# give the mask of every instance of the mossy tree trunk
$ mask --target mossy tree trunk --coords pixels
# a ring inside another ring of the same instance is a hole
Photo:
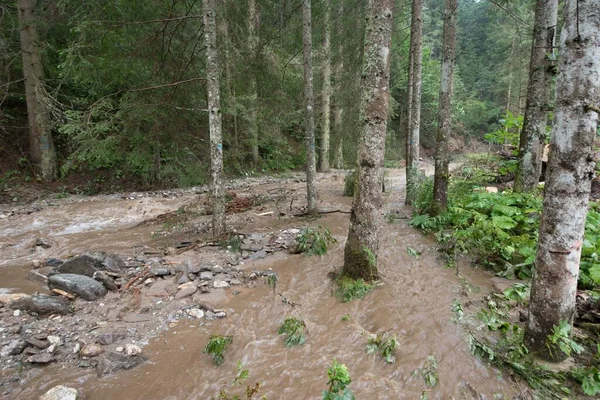
[[[329,172],[329,167],[330,130],[331,106],[330,100],[332,92],[331,75],[331,70],[330,19],[331,0],[325,0],[324,21],[323,61],[322,113],[322,129],[319,162],[319,172]]]
[[[380,212],[382,204],[382,192],[381,183],[383,176],[383,165],[389,108],[389,87],[391,48],[391,39],[393,24],[392,13],[394,4],[393,0],[372,0],[369,5],[364,46],[360,124],[362,129],[358,151],[358,187],[354,197],[350,221],[350,228],[344,251],[343,275],[356,279],[360,278],[370,281],[378,279],[377,260],[379,238]]]
[[[337,44],[335,61],[334,76],[335,83],[333,119],[333,126],[336,139],[334,143],[333,156],[333,164],[334,168],[340,169],[344,168],[343,140],[344,136],[343,125],[343,116],[344,112],[343,99],[344,87],[343,89],[344,66],[344,27],[342,20],[344,13],[344,6],[343,2],[338,2],[337,13],[335,28],[335,34],[337,38],[336,44]]]
[[[255,166],[259,164],[259,148],[258,144],[259,140],[258,117],[258,95],[256,74],[256,70],[255,66],[257,54],[258,40],[257,28],[258,24],[258,17],[256,5],[256,0],[248,0],[248,38],[249,60],[251,67],[249,75],[250,96],[249,109],[249,125],[248,127],[251,145],[252,160]]]
[[[209,119],[210,150],[211,164],[211,186],[210,190],[212,203],[212,231],[214,237],[226,233],[225,199],[222,179],[223,171],[222,126],[222,117],[220,105],[220,82],[219,77],[220,71],[219,67],[218,52],[216,45],[216,28],[214,0],[203,0],[203,11],[204,33],[206,52],[207,96]]]
[[[557,348],[550,351],[547,345],[547,337],[552,334],[553,327],[563,321],[572,324],[575,311],[578,274],[588,204],[592,181],[595,171],[593,144],[598,122],[598,113],[590,108],[597,108],[600,95],[600,0],[568,0],[565,5],[564,25],[561,34],[559,69],[553,131],[551,137],[551,149],[539,235],[539,239],[529,309],[529,315],[525,335],[525,342],[531,352],[545,359],[559,360],[567,356]]]
[[[44,181],[50,182],[57,178],[57,159],[52,134],[52,127],[48,105],[48,99],[45,99],[44,74],[40,48],[40,42],[35,24],[36,20],[36,0],[17,0],[17,2],[23,71],[25,82],[25,90],[28,118],[30,154],[37,173],[41,176]]]
[[[307,181],[307,213],[312,214],[317,213],[316,167],[314,114],[313,70],[312,65],[312,33],[311,10],[311,0],[303,0],[302,7],[303,37],[304,84],[305,122],[305,139],[307,155],[306,167]]]
[[[548,113],[551,90],[551,82],[554,75],[554,42],[557,20],[558,0],[537,0],[536,5],[532,47],[531,53],[526,105],[523,127],[520,134],[519,155],[518,165],[515,178],[514,191],[519,192],[530,192],[536,188],[541,174],[543,149],[546,137],[547,113]]]
[[[417,184],[419,167],[420,124],[421,104],[422,68],[422,14],[423,0],[413,0],[412,5],[411,37],[410,44],[410,56],[409,79],[410,90],[409,94],[410,100],[407,138],[406,177],[406,204],[412,204],[415,189]]]
[[[447,206],[449,171],[449,150],[448,143],[452,130],[452,106],[451,102],[453,94],[454,70],[456,39],[456,32],[458,5],[458,0],[445,0],[444,5],[443,53],[442,58],[441,77],[438,114],[438,128],[436,136],[435,162],[434,185],[434,196],[433,211],[435,215],[446,210]]]

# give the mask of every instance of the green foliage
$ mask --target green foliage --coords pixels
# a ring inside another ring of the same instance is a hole
[[[291,347],[295,345],[300,345],[304,344],[305,340],[305,334],[306,326],[303,320],[291,316],[286,318],[278,330],[278,334],[283,334],[287,335],[284,343],[287,347]]]
[[[357,189],[358,181],[358,177],[357,170],[353,170],[353,171],[347,174],[344,179],[344,188],[343,195],[349,197],[353,197]]]
[[[233,340],[233,336],[211,335],[207,344],[204,349],[204,353],[209,354],[213,359],[216,365],[219,366],[223,363],[224,359],[224,353]]]
[[[396,360],[395,352],[399,345],[399,343],[395,334],[390,334],[386,333],[382,333],[372,334],[368,336],[366,349],[368,354],[372,354],[379,353],[386,363],[390,364],[395,362]]]
[[[431,388],[436,387],[439,381],[437,370],[438,363],[434,355],[429,355],[423,366],[423,367],[413,372],[413,375],[418,375],[422,376],[424,380],[426,385]]]
[[[352,318],[350,314],[344,314],[341,318],[342,321],[346,322],[351,320]]]
[[[528,285],[517,283],[507,289],[503,292],[504,296],[509,300],[515,301],[518,305],[526,302],[529,298],[530,293],[530,289]]]
[[[492,143],[510,146],[513,152],[513,155],[518,155],[519,138],[523,123],[523,115],[515,116],[508,110],[506,117],[500,120],[500,128],[484,135],[485,139]]]
[[[585,394],[589,396],[596,396],[600,394],[600,368],[593,366],[591,367],[581,368],[577,368],[571,372],[572,377],[581,384],[581,387]]]
[[[217,398],[211,397],[211,400],[253,400],[260,390],[261,386],[260,383],[255,383],[255,386],[247,385],[245,388],[245,392],[241,395],[235,394],[231,394],[227,389],[235,388],[242,385],[248,379],[249,375],[249,370],[243,368],[242,362],[238,360],[236,368],[236,376],[232,383],[226,388],[221,389]],[[266,400],[266,396],[262,396],[261,399]]]
[[[421,252],[409,246],[406,249],[407,254],[414,258],[419,259],[421,255]]]
[[[572,327],[567,320],[561,320],[558,326],[553,326],[553,330],[551,335],[547,337],[546,344],[551,354],[556,351],[557,347],[568,356],[573,352],[580,355],[583,352],[584,348],[573,340],[571,338]]]
[[[433,202],[433,178],[429,177],[417,179],[417,184],[414,190],[413,202],[414,210],[416,214],[422,214],[430,212]]]
[[[354,395],[348,386],[351,382],[351,378],[345,365],[339,363],[334,359],[330,368],[328,368],[328,380],[327,385],[329,386],[327,390],[323,391],[322,400],[354,400]]]
[[[338,287],[336,291],[336,296],[341,299],[342,302],[348,302],[355,299],[362,299],[369,293],[374,289],[374,285],[366,282],[362,279],[356,280],[343,276],[337,280]]]
[[[297,236],[296,240],[298,243],[297,247],[298,251],[310,255],[323,255],[327,253],[328,247],[331,244],[337,243],[337,240],[333,237],[328,229],[320,227],[314,228],[305,228],[301,234]]]
[[[239,235],[235,234],[230,234],[228,238],[219,242],[219,246],[223,249],[228,250],[235,253],[239,252],[242,244],[242,240]]]

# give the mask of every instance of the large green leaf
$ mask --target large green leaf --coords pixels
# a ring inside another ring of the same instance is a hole
[[[593,264],[591,268],[589,270],[589,274],[591,278],[594,282],[595,284],[600,285],[600,264]]]
[[[511,218],[507,216],[496,216],[496,215],[492,217],[492,221],[495,227],[505,230],[508,230],[513,228],[518,225],[516,221],[515,221]]]
[[[506,216],[512,216],[517,215],[521,213],[521,210],[517,207],[500,204],[497,204],[493,206],[492,215],[497,216],[505,215]]]

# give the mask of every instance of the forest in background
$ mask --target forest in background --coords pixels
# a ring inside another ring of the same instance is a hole
[[[36,18],[45,79],[43,97],[49,107],[61,181],[77,175],[94,176],[78,189],[86,194],[108,187],[108,182],[126,180],[133,186],[190,186],[207,183],[209,160],[206,79],[201,2],[196,0],[83,2],[64,0],[38,3]],[[223,128],[224,172],[229,176],[300,169],[305,164],[302,63],[301,0],[241,1],[217,1],[217,47],[219,52]],[[498,2],[466,0],[459,5],[453,121],[454,150],[497,130],[507,116],[523,114],[525,105],[533,12],[531,1]],[[366,2],[358,0],[331,0],[328,24],[325,1],[313,1],[312,19],[317,151],[323,146],[320,139],[324,124],[322,108],[326,31],[330,32],[331,76],[331,143],[328,154],[331,167],[352,168],[355,162],[359,125],[360,78]],[[17,177],[35,180],[35,170],[28,156],[26,108],[16,3],[3,0],[0,5],[0,181],[4,186]],[[406,96],[410,27],[410,3],[400,0],[395,2],[391,79],[391,108],[386,150],[386,165],[393,166],[403,159],[406,125]],[[442,48],[443,0],[424,1],[423,22],[423,65],[421,143],[426,154],[432,155],[435,142]]]

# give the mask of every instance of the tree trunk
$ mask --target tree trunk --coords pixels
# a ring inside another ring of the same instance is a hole
[[[257,32],[258,18],[256,6],[256,0],[248,0],[248,44],[251,69],[249,76],[250,84],[249,124],[249,129],[252,154],[252,159],[255,166],[258,165],[259,159],[259,150],[258,143],[259,139],[258,124],[258,98],[256,72],[254,66],[256,61],[257,53],[258,37]]]
[[[219,68],[218,53],[216,45],[216,28],[214,0],[203,0],[203,11],[204,33],[206,52],[206,64],[208,99],[210,144],[211,168],[211,196],[213,212],[212,217],[212,230],[213,236],[218,236],[226,232],[226,224],[224,191],[222,183],[223,163],[222,136],[222,116],[220,106]]]
[[[434,190],[434,196],[433,213],[437,214],[446,210],[447,206],[447,194],[449,175],[449,152],[448,143],[452,130],[451,122],[452,114],[452,106],[451,102],[453,93],[454,69],[456,38],[456,23],[458,4],[458,0],[445,0],[444,17],[443,49],[438,116],[438,128],[436,138],[435,161]]]
[[[529,308],[529,316],[525,336],[525,342],[531,351],[542,358],[559,360],[567,356],[557,348],[548,349],[546,341],[553,329],[563,321],[572,324],[575,310],[578,273],[588,202],[595,166],[593,144],[598,122],[598,113],[591,110],[600,97],[600,0],[568,0],[565,5],[564,24],[561,35],[556,104],[544,201],[539,234],[539,240]]]
[[[368,281],[378,279],[377,260],[379,239],[380,211],[382,204],[381,184],[383,176],[383,165],[389,108],[389,85],[391,45],[393,0],[371,0],[369,4],[368,17],[364,45],[360,125],[362,129],[358,152],[358,189],[354,196],[348,236],[344,251],[344,259],[343,274],[354,279],[362,278]]]
[[[339,169],[344,169],[343,140],[344,135],[343,126],[343,116],[344,112],[343,101],[343,84],[344,62],[344,41],[343,37],[344,31],[342,21],[344,14],[344,6],[343,2],[339,2],[336,21],[336,31],[337,41],[336,58],[334,74],[335,79],[334,112],[334,130],[336,138],[333,159],[333,167]]]
[[[317,213],[316,197],[317,199],[316,182],[315,145],[314,118],[313,70],[312,67],[312,40],[311,5],[311,0],[303,0],[302,7],[303,35],[304,82],[305,118],[305,136],[307,156],[306,168],[307,178],[307,213],[312,214]]]
[[[24,76],[29,129],[30,154],[37,171],[44,181],[54,181],[57,177],[57,159],[51,131],[52,127],[48,108],[44,99],[44,75],[39,40],[35,23],[37,17],[35,11],[36,0],[17,0],[18,15],[20,27],[21,50]]]
[[[413,0],[412,7],[411,37],[410,46],[411,69],[409,66],[409,80],[412,84],[410,96],[411,98],[409,118],[409,128],[407,134],[408,145],[407,146],[407,163],[406,167],[407,181],[407,191],[406,204],[412,204],[417,183],[419,168],[420,115],[421,107],[422,63],[422,0]],[[410,78],[412,74],[412,81]]]
[[[335,106],[334,113],[334,127],[337,137],[337,141],[335,142],[334,163],[334,168],[340,169],[344,169],[343,143],[342,122],[343,109],[340,104]]]
[[[232,44],[229,34],[229,28],[226,14],[219,21],[220,30],[218,34],[222,35],[223,39],[224,60],[225,72],[225,85],[227,89],[227,107],[233,118],[233,135],[232,146],[236,159],[238,159],[239,151],[238,124],[237,117],[238,112],[235,87],[234,86],[234,76],[232,70],[232,66],[234,59],[231,54],[230,48]],[[231,5],[234,3],[224,2],[224,8]]]
[[[558,0],[537,0],[536,6],[529,74],[526,105],[523,127],[520,135],[519,158],[514,187],[515,192],[530,192],[536,188],[541,174],[543,146],[545,142],[548,104],[550,100],[551,83],[554,73],[553,62],[554,39],[557,21]]]
[[[330,35],[330,16],[331,0],[325,0],[324,27],[323,58],[323,77],[322,100],[322,131],[319,164],[319,172],[329,172],[329,166],[330,129],[330,101],[332,89],[331,80],[331,58]]]

